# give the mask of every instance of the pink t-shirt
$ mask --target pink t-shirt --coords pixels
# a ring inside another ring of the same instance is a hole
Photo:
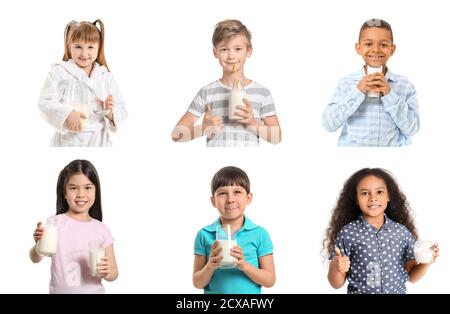
[[[94,218],[89,222],[81,222],[72,218],[65,214],[61,214],[55,216],[58,233],[57,253],[52,258],[50,289],[50,293],[104,293],[104,288],[101,283],[101,278],[97,277],[91,276],[89,262],[89,249],[88,245],[89,241],[94,241],[98,240],[104,242],[104,247],[108,247],[114,242],[110,231],[106,225]]]

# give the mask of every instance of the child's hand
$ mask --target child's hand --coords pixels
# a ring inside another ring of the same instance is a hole
[[[335,251],[336,253],[332,261],[332,263],[337,264],[337,270],[342,273],[344,273],[344,274],[348,272],[350,267],[350,260],[348,256],[343,256],[339,248],[337,247],[335,247]]]
[[[80,131],[82,127],[82,123],[81,119],[85,119],[87,118],[83,113],[73,110],[69,115],[66,120],[67,128],[71,131],[76,132]]]
[[[224,258],[223,257],[222,255],[219,255],[222,250],[223,249],[219,246],[219,242],[216,240],[213,244],[211,248],[210,256],[206,265],[206,266],[208,270],[213,270],[217,269],[220,265],[220,261]]]
[[[110,264],[107,256],[104,256],[98,264],[97,262],[97,273],[101,278],[105,278],[106,277],[110,274],[111,270]]]
[[[37,225],[37,226],[33,233],[33,237],[35,242],[36,242],[42,238],[44,231],[44,227],[42,226],[42,222],[38,222]]]
[[[389,85],[385,77],[382,73],[376,73],[374,74],[368,75],[369,80],[367,84],[369,88],[370,91],[376,93],[382,93],[383,96],[387,95],[390,91],[391,90]]]
[[[241,270],[241,271],[245,271],[245,270],[249,265],[247,261],[246,262],[245,257],[241,247],[238,244],[231,249],[231,254],[229,254],[237,259],[237,268]]]
[[[100,98],[96,97],[96,101],[98,105],[99,105],[104,109],[108,110],[108,114],[106,116],[109,120],[113,121],[114,119],[114,99],[112,95],[109,95],[104,102]]]
[[[245,105],[245,106],[240,105],[236,107],[235,115],[236,115],[242,118],[236,122],[243,124],[247,126],[257,126],[258,124],[254,117],[253,108],[251,104],[248,100],[244,98],[243,101]]]
[[[205,113],[202,124],[202,133],[207,135],[208,139],[212,138],[222,131],[223,126],[224,126],[222,118],[219,116],[213,117],[212,114],[212,110],[210,104],[207,104]]]
[[[436,260],[436,259],[439,255],[439,251],[440,251],[438,247],[438,245],[439,244],[435,243],[433,249],[434,253],[433,251],[433,257],[432,262],[433,264]]]

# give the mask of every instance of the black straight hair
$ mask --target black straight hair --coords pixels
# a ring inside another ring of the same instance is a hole
[[[99,178],[96,170],[92,163],[87,160],[74,160],[62,169],[59,175],[57,183],[57,195],[56,214],[62,214],[68,211],[69,207],[67,201],[65,197],[66,190],[66,186],[69,179],[72,175],[79,174],[84,174],[94,185],[96,190],[95,195],[95,200],[93,206],[89,210],[89,216],[98,220],[102,221],[101,195],[101,191]]]

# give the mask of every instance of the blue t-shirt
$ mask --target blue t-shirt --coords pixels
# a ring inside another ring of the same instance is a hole
[[[273,244],[267,231],[263,228],[254,224],[251,220],[245,217],[244,224],[242,228],[236,233],[236,239],[237,243],[242,249],[246,261],[257,268],[259,268],[259,258],[266,255],[273,253]],[[237,268],[229,269],[221,269],[219,268],[215,270],[209,283],[204,289],[204,294],[261,294],[261,286],[252,281],[246,274]],[[204,256],[206,256],[206,261],[208,261],[213,243],[216,239],[216,227],[220,225],[220,218],[212,224],[205,227],[199,231],[195,239],[194,254]]]
[[[348,293],[378,294],[381,293],[396,293],[401,294],[406,293],[406,281],[410,278],[404,267],[405,263],[415,258],[413,251],[415,239],[411,233],[405,226],[390,219],[385,215],[385,221],[381,228],[378,230],[367,222],[362,216],[358,219],[342,227],[337,235],[336,244],[342,254],[350,257],[350,268],[347,274],[348,286]]]

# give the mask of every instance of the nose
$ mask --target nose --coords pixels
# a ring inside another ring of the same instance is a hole
[[[228,193],[227,196],[227,202],[228,204],[236,202],[235,201],[235,199],[233,193]]]
[[[82,57],[86,57],[87,55],[87,49],[86,48],[82,48],[81,51],[81,55]]]

